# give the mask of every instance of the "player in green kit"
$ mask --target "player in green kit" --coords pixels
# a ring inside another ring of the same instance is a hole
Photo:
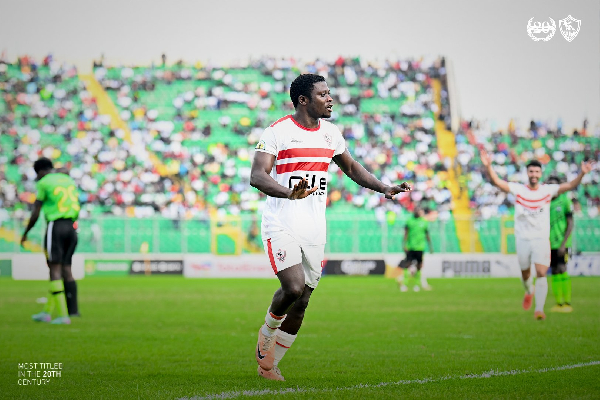
[[[552,274],[552,289],[554,293],[557,304],[550,310],[553,312],[572,312],[571,301],[571,280],[567,270],[567,263],[571,245],[571,234],[574,226],[573,213],[573,204],[567,192],[551,200],[550,209],[550,231],[551,259],[550,266]],[[548,184],[561,184],[559,178],[555,176],[551,176],[548,180]]]
[[[37,221],[42,210],[48,223],[44,244],[47,262],[50,272],[50,296],[42,312],[32,316],[33,321],[44,322],[50,322],[54,324],[70,324],[70,316],[78,316],[77,301],[77,288],[71,270],[72,259],[77,243],[76,222],[80,209],[76,184],[69,175],[54,171],[52,162],[46,158],[40,158],[34,164],[34,169],[37,175],[37,196],[32,214],[27,227],[21,239],[22,246],[27,239],[27,235]],[[51,321],[51,315],[56,307],[59,316]]]
[[[421,209],[420,207],[416,207],[413,215],[407,222],[405,227],[404,246],[404,250],[406,254],[406,258],[400,262],[399,267],[405,270],[397,279],[400,286],[400,290],[404,292],[408,291],[408,287],[412,286],[414,291],[418,291],[422,288],[429,291],[430,287],[421,278],[421,271],[423,260],[423,253],[426,247],[426,240],[429,245],[430,252],[433,253],[433,248],[428,231],[429,222],[424,217],[428,210]],[[416,270],[411,271],[412,262],[416,262]]]

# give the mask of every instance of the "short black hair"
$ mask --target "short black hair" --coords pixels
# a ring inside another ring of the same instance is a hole
[[[39,172],[53,169],[53,164],[51,160],[47,158],[43,157],[34,162],[34,169],[36,173],[40,173]]]
[[[542,168],[542,164],[537,160],[532,160],[526,165],[526,169],[528,169],[530,167],[539,167],[540,169]]]
[[[315,83],[320,82],[325,82],[325,78],[319,75],[313,74],[300,74],[292,83],[290,89],[290,97],[295,109],[298,104],[299,96],[302,95],[308,97],[310,100],[311,98],[312,91]]]

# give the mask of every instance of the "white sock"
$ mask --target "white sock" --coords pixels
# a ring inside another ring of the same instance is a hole
[[[548,285],[546,277],[538,277],[535,284],[535,311],[541,311],[543,312],[546,299],[548,291]]]
[[[426,288],[427,287],[429,286],[427,280],[426,276],[423,273],[421,269],[421,286]]]
[[[532,294],[533,280],[533,273],[530,273],[529,279],[525,280],[521,277],[523,285],[527,294]]]
[[[265,323],[261,329],[263,334],[268,337],[272,336],[282,323],[287,315],[280,316],[276,316],[268,310],[265,319]]]
[[[404,273],[401,273],[396,279],[398,283],[398,284],[403,285],[404,283]]]
[[[289,348],[290,348],[297,336],[298,335],[292,335],[288,333],[278,330],[277,333],[277,338],[274,355],[274,365],[277,366]]]

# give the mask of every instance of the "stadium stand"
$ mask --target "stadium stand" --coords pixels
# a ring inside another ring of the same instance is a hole
[[[437,251],[456,252],[462,251],[454,219],[452,189],[467,190],[478,219],[476,224],[484,251],[499,251],[499,221],[488,218],[510,213],[505,200],[484,183],[476,156],[476,144],[484,144],[496,153],[496,161],[503,169],[509,143],[517,143],[516,155],[549,156],[548,163],[565,172],[571,171],[576,153],[583,148],[598,156],[597,139],[575,134],[574,138],[553,137],[540,129],[540,138],[516,135],[486,134],[464,122],[456,135],[456,164],[448,153],[438,149],[438,121],[448,130],[450,118],[443,59],[368,61],[357,58],[340,58],[333,62],[264,58],[229,66],[183,64],[140,67],[107,67],[96,63],[93,76],[79,79],[75,67],[57,63],[49,56],[40,64],[24,56],[13,64],[0,61],[0,182],[0,251],[13,251],[14,238],[35,197],[32,163],[39,155],[48,156],[70,172],[80,186],[82,206],[80,252],[211,252],[211,220],[240,216],[244,232],[256,231],[256,215],[260,210],[262,195],[248,185],[254,145],[267,125],[293,111],[288,93],[289,83],[301,72],[314,72],[327,77],[336,105],[332,121],[340,127],[355,158],[384,182],[409,180],[417,190],[394,204],[354,184],[332,163],[328,200],[328,252],[363,252],[402,251],[403,221],[416,204],[433,209],[431,235]],[[597,174],[579,192],[584,213],[598,212]],[[99,111],[99,95],[107,96],[116,107],[114,115]],[[260,250],[260,235],[252,234],[247,247]],[[505,167],[518,179],[517,159]],[[559,149],[565,159],[557,159],[557,152],[540,152],[544,149]],[[360,232],[356,240],[348,240],[348,232]]]
[[[389,181],[403,179],[415,181],[419,191],[403,200],[402,207],[387,202],[352,183],[333,165],[330,169],[332,178],[328,200],[330,213],[345,216],[337,219],[340,229],[330,228],[331,234],[347,232],[348,225],[354,216],[365,216],[361,231],[369,232],[367,241],[359,243],[372,251],[381,251],[381,224],[389,220],[385,214],[410,212],[415,202],[427,205],[436,210],[445,221],[451,219],[451,198],[441,171],[446,170],[437,152],[430,150],[437,145],[433,130],[436,108],[432,97],[431,80],[438,75],[440,60],[427,63],[403,61],[379,64],[340,58],[332,66],[319,61],[303,64],[290,60],[260,59],[249,64],[226,67],[177,65],[170,67],[128,68],[97,68],[94,75],[120,109],[120,117],[127,121],[133,135],[144,136],[146,148],[156,154],[180,178],[182,194],[181,208],[189,216],[212,206],[219,211],[236,215],[255,212],[260,204],[260,195],[248,186],[252,149],[265,126],[283,116],[282,110],[293,112],[286,88],[299,71],[318,72],[326,76],[332,88],[332,94],[341,108],[332,119],[343,131],[352,154],[377,176]],[[332,237],[330,247],[348,252],[348,240]],[[457,250],[456,241],[450,240],[448,246]],[[378,223],[371,217],[375,209]]]

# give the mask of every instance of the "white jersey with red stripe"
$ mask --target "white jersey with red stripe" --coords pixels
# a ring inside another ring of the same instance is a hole
[[[299,244],[312,245],[326,244],[326,222],[325,217],[327,193],[328,167],[333,157],[342,154],[346,148],[345,141],[338,127],[328,121],[320,120],[317,128],[309,129],[302,126],[290,115],[276,121],[264,131],[255,150],[268,153],[277,157],[270,176],[282,186],[291,188],[303,178],[308,181],[308,190],[317,185],[318,189],[313,194],[303,199],[293,200],[268,196],[262,218],[262,237],[266,240],[278,232],[285,232],[297,240]]]
[[[549,240],[550,232],[550,203],[552,199],[558,192],[559,188],[559,184],[541,184],[534,190],[523,184],[510,182],[509,184],[510,193],[515,194],[515,218],[514,222],[515,238],[523,240],[540,239]]]

